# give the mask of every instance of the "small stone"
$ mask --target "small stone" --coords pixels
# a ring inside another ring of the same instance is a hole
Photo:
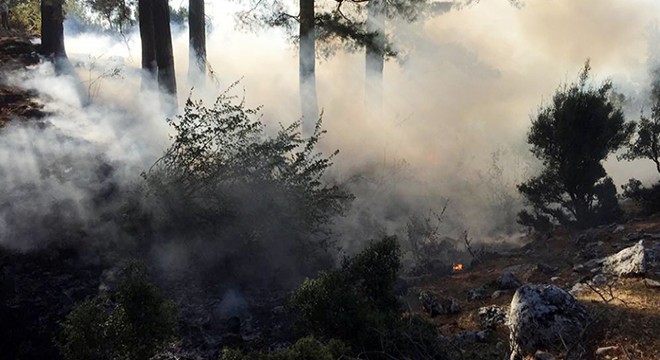
[[[547,352],[539,351],[537,351],[534,355],[534,359],[537,360],[554,360],[556,359],[555,356]]]
[[[456,299],[450,298],[445,298],[439,299],[427,291],[420,291],[419,295],[419,299],[425,312],[426,312],[432,317],[439,315],[447,314],[451,314],[460,312],[461,308],[460,303]]]
[[[591,292],[591,288],[586,284],[582,283],[576,283],[571,289],[569,292],[572,296],[578,296],[585,295]]]
[[[617,234],[622,232],[625,231],[625,227],[622,225],[617,225],[612,232],[613,234]]]
[[[511,272],[504,272],[497,281],[498,289],[503,290],[514,290],[522,286],[522,282]]]
[[[468,291],[467,298],[468,301],[472,301],[481,300],[488,298],[488,294],[487,291],[484,287],[480,287],[478,288],[472,289]]]
[[[492,299],[497,299],[503,295],[508,293],[508,291],[502,290],[495,290],[491,296]]]
[[[507,312],[502,308],[498,306],[486,306],[488,307],[483,307],[478,310],[478,314],[480,323],[483,328],[489,328],[493,329],[500,325],[505,324],[507,317]]]
[[[542,263],[540,263],[536,265],[536,270],[537,270],[544,274],[551,275],[557,272],[559,268]]]
[[[454,336],[454,340],[462,345],[470,344],[480,342],[485,342],[490,334],[490,330],[483,330],[479,331],[469,330],[459,332],[459,333]]]
[[[596,350],[595,354],[597,355],[601,355],[607,352],[618,349],[618,346],[609,346],[607,347],[601,347]]]
[[[607,277],[601,274],[597,274],[599,275],[594,276],[592,280],[591,281],[592,284],[596,286],[601,287],[607,284],[609,282],[608,281]]]
[[[584,263],[584,267],[590,269],[599,268],[603,264],[605,260],[603,259],[592,259]]]
[[[562,279],[560,278],[562,277],[556,276],[554,277],[552,277],[551,280],[552,282],[556,282]]]
[[[647,278],[643,280],[646,286],[651,288],[660,289],[660,282],[652,279]]]

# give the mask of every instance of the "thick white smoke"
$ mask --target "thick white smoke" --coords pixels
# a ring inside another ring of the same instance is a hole
[[[364,56],[360,53],[342,53],[317,63],[317,89],[327,135],[322,146],[327,152],[340,148],[331,177],[351,185],[357,197],[353,210],[336,224],[349,248],[378,233],[403,233],[410,215],[438,211],[450,200],[444,229],[449,236],[457,236],[467,228],[479,239],[493,237],[496,231],[505,231],[520,203],[515,194],[515,184],[525,179],[537,166],[529,159],[525,139],[530,117],[562,82],[571,82],[588,57],[599,80],[610,76],[618,90],[629,98],[626,110],[632,117],[639,113],[650,84],[650,35],[660,4],[651,0],[603,2],[599,0],[529,2],[520,10],[505,2],[493,0],[447,13],[420,24],[399,24],[396,35],[406,49],[406,57],[385,64],[382,117],[370,117],[364,106]],[[85,229],[99,232],[95,196],[104,191],[102,183],[138,184],[140,174],[167,148],[169,129],[158,104],[158,94],[140,92],[139,37],[134,31],[124,39],[88,34],[67,35],[66,46],[80,78],[55,77],[48,63],[12,77],[15,85],[38,90],[51,114],[47,128],[12,126],[2,131],[0,146],[0,188],[5,202],[0,213],[0,243],[24,250],[49,237],[22,237],[36,227],[27,220],[45,209],[72,221],[90,220]],[[187,80],[188,53],[186,29],[175,29],[174,49],[180,105],[190,95],[210,101],[227,86],[241,78],[248,106],[264,105],[264,121],[273,130],[299,119],[297,52],[280,29],[272,29],[253,34],[236,31],[230,7],[214,2],[208,9],[214,31],[208,35],[208,58],[216,79],[194,87]],[[607,167],[619,185],[632,176],[650,181],[654,175],[651,163],[621,163],[610,161]],[[98,168],[99,157],[113,169],[103,176]],[[91,97],[91,106],[82,106]]]

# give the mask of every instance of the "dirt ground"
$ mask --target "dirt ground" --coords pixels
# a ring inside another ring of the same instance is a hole
[[[491,293],[496,289],[495,281],[505,270],[513,272],[522,282],[554,284],[568,290],[585,276],[573,270],[573,266],[579,263],[575,258],[583,246],[576,240],[581,234],[559,230],[547,238],[535,240],[518,250],[504,254],[487,256],[478,264],[447,276],[429,279],[422,282],[409,291],[407,302],[412,312],[423,312],[416,294],[421,290],[429,291],[439,297],[457,298],[463,306],[461,313],[450,315],[440,315],[433,319],[442,333],[450,336],[464,330],[479,330],[478,309],[485,306],[498,305],[507,309],[513,297],[514,291],[506,291],[496,299],[489,297],[485,300],[467,301],[468,291],[483,286]],[[594,289],[588,294],[576,296],[594,315],[594,321],[591,325],[589,343],[594,359],[660,360],[660,289],[648,286],[645,279],[658,280],[658,272],[651,272],[641,278],[617,278],[602,288]],[[660,215],[623,224],[625,230],[614,233],[611,226],[588,230],[594,240],[601,242],[604,255],[610,255],[635,243],[625,238],[629,234],[660,234]],[[508,350],[508,329],[504,326],[499,326],[485,343],[479,343],[459,349],[466,359],[503,359]],[[551,272],[540,271],[537,264],[543,264],[557,269]],[[602,349],[597,355],[596,349]]]
[[[17,120],[23,120],[38,119],[44,116],[43,107],[37,100],[37,94],[33,92],[22,90],[8,84],[6,76],[9,72],[19,70],[29,66],[34,66],[40,62],[36,47],[29,38],[22,36],[0,34],[0,128],[6,126],[10,121]]]

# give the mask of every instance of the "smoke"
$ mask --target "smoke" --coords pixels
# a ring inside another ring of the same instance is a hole
[[[334,228],[347,252],[360,248],[365,240],[394,232],[405,238],[406,225],[413,216],[441,210],[448,200],[448,209],[440,230],[455,239],[466,229],[480,242],[514,235],[518,229],[512,225],[521,203],[514,186],[532,174],[539,166],[530,157],[524,140],[531,116],[562,82],[572,81],[588,57],[599,80],[610,77],[618,91],[626,96],[626,113],[634,119],[646,101],[650,85],[649,68],[654,66],[652,26],[660,4],[650,0],[615,2],[565,0],[529,2],[521,9],[509,6],[507,1],[486,1],[415,24],[396,24],[396,36],[407,56],[385,64],[382,112],[370,113],[365,107],[363,53],[339,52],[331,58],[317,61],[316,73],[319,106],[323,109],[323,124],[328,133],[320,146],[327,153],[339,148],[329,179],[346,184],[357,197],[347,216],[336,221]],[[66,37],[66,47],[80,77],[57,77],[48,63],[10,77],[11,84],[38,90],[50,115],[45,126],[14,124],[0,132],[0,244],[15,249],[25,250],[48,245],[56,234],[68,241],[91,242],[109,247],[135,241],[112,215],[141,184],[140,172],[147,170],[168,146],[170,130],[160,109],[158,93],[140,91],[139,38],[135,31],[122,40],[98,34],[78,34]],[[300,119],[297,52],[280,29],[263,30],[257,34],[238,32],[226,5],[208,4],[214,31],[208,35],[208,60],[214,71],[214,80],[192,85],[186,77],[188,65],[187,30],[174,29],[174,49],[180,105],[190,95],[208,102],[240,78],[248,107],[263,105],[264,121],[271,132]],[[652,164],[609,162],[606,167],[619,185],[631,177],[652,179]],[[183,255],[179,245],[163,245],[154,251],[165,266],[181,268],[195,261]]]

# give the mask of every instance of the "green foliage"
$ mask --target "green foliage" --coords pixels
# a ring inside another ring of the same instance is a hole
[[[244,353],[239,350],[225,348],[221,354],[220,360],[322,360],[349,359],[346,355],[349,350],[341,341],[335,340],[331,340],[326,344],[324,344],[313,337],[300,338],[295,344],[287,348],[277,352],[267,353],[256,352]]]
[[[109,315],[106,309],[106,299],[98,298],[88,299],[77,305],[75,309],[68,315],[62,325],[62,338],[58,345],[63,358],[67,360],[79,360],[96,359],[101,360],[112,359],[112,351],[108,344],[106,332],[106,325],[108,321]]]
[[[325,184],[323,177],[335,153],[326,157],[315,150],[323,132],[319,122],[310,138],[303,139],[298,131],[299,123],[280,128],[276,135],[266,136],[264,127],[257,117],[259,109],[248,109],[243,102],[228,94],[231,88],[218,97],[212,107],[207,107],[200,101],[187,100],[183,115],[169,122],[174,131],[172,144],[163,157],[143,176],[162,223],[157,226],[169,236],[177,233],[186,234],[186,238],[195,237],[217,244],[220,252],[230,249],[236,253],[235,260],[254,263],[254,258],[262,255],[275,266],[316,266],[317,258],[326,256],[331,242],[329,225],[333,217],[341,214],[353,197],[338,186]],[[262,262],[262,272],[267,264]]]
[[[292,296],[291,303],[303,322],[315,336],[339,339],[351,346],[355,357],[374,359],[389,358],[416,359],[446,359],[446,347],[439,337],[434,325],[419,317],[402,317],[400,304],[394,293],[394,285],[401,266],[399,245],[394,237],[387,237],[379,241],[371,243],[369,247],[354,257],[345,259],[340,269],[323,273],[317,279],[307,279]]]
[[[636,179],[630,179],[627,184],[622,185],[623,192],[622,197],[635,201],[641,208],[641,215],[651,215],[660,212],[660,183],[656,183],[650,187],[643,186],[642,182]]]
[[[115,29],[121,32],[127,26],[134,24],[136,19],[136,0],[85,0],[85,4],[105,22],[110,29]]]
[[[630,143],[626,152],[621,157],[626,160],[645,159],[652,160],[656,167],[656,169],[660,174],[660,99],[658,99],[652,109],[651,117],[649,118],[642,115],[637,125],[636,139]]]
[[[522,225],[541,227],[557,222],[563,225],[586,227],[613,221],[621,215],[616,198],[616,189],[602,166],[604,160],[627,143],[634,130],[634,123],[625,122],[622,111],[610,100],[612,84],[608,81],[596,89],[588,84],[590,67],[588,61],[579,77],[579,81],[568,86],[561,87],[554,95],[551,104],[542,108],[532,123],[532,127],[528,135],[528,141],[532,146],[532,153],[543,162],[544,168],[541,174],[518,186],[519,191],[525,197],[533,212],[523,211],[519,214],[519,221]]]
[[[183,7],[178,8],[174,8],[171,6],[169,7],[170,11],[170,18],[171,22],[175,24],[182,25],[186,24],[189,18],[189,11],[187,8]]]
[[[100,295],[79,304],[66,318],[62,325],[62,331],[58,344],[63,358],[67,360],[110,359],[141,360],[150,358],[174,340],[176,332],[176,310],[172,301],[166,299],[154,285],[148,282],[145,268],[132,263],[126,269],[115,293],[108,295]]]
[[[393,292],[393,288],[397,273],[401,267],[399,246],[395,238],[389,237],[373,243],[361,253],[352,258],[344,260],[341,269],[322,273],[317,279],[307,279],[297,290],[292,297],[292,304],[308,327],[317,335],[341,339],[356,349],[373,348],[379,344],[380,330],[392,328],[399,316],[400,306]]]
[[[23,1],[16,3],[10,3],[10,20],[13,26],[17,26],[19,29],[23,29],[28,33],[35,36],[40,33],[41,23],[40,2],[36,0],[30,0],[28,1]]]

